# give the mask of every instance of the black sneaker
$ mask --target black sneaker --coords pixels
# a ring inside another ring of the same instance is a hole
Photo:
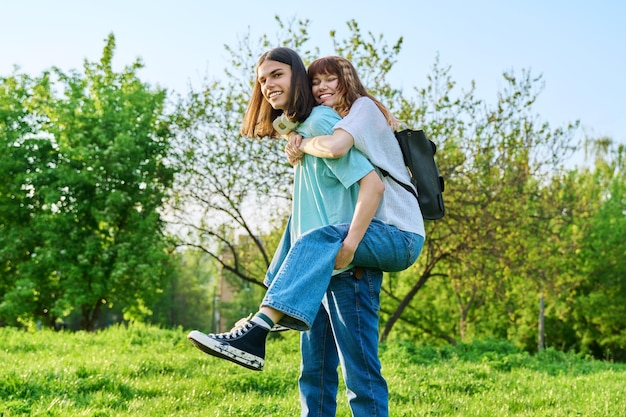
[[[241,319],[236,322],[234,326],[231,330],[231,333],[235,331],[253,318],[253,314],[251,312],[248,316]],[[292,329],[282,325],[278,324],[274,324],[274,325],[270,330],[270,332],[282,332],[287,331]]]
[[[227,333],[215,334],[205,334],[195,330],[190,332],[187,337],[197,348],[210,355],[225,359],[231,361],[249,369],[261,371],[264,365],[265,345],[268,330],[253,322],[249,321],[242,326]]]

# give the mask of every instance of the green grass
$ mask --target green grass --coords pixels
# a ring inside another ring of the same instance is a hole
[[[298,334],[291,331],[269,340],[264,372],[254,372],[201,353],[188,342],[182,329],[168,330],[140,325],[126,327],[113,327],[97,333],[57,333],[50,331],[27,332],[9,328],[0,328],[0,416],[132,416],[136,417],[177,416],[298,416],[300,411],[297,387],[299,363]],[[549,349],[540,355],[531,356],[503,342],[484,342],[446,348],[418,347],[408,344],[381,346],[384,375],[389,383],[391,416],[549,416],[553,417],[590,416],[626,416],[626,365],[589,360]],[[341,391],[337,416],[350,416],[345,397]]]

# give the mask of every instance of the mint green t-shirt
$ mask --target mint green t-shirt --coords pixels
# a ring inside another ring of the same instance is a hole
[[[340,158],[334,159],[324,159],[305,154],[299,164],[295,166],[293,205],[291,228],[292,243],[304,233],[310,230],[328,225],[351,222],[353,216],[359,190],[358,181],[373,170],[373,166],[362,153],[353,147],[347,154]],[[309,137],[332,134],[335,123],[339,121],[340,117],[332,108],[320,105],[314,108],[310,116],[302,123],[297,128],[298,133],[305,138]]]

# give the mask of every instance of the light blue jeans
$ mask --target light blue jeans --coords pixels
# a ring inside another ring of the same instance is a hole
[[[341,364],[350,408],[353,416],[388,417],[388,391],[387,384],[381,373],[381,365],[378,355],[378,313],[380,305],[380,290],[382,282],[382,271],[374,269],[364,269],[362,277],[357,280],[352,269],[333,277],[318,313],[310,330],[301,333],[301,347],[302,359],[299,383],[302,417],[324,417],[336,415],[338,380],[338,365]]]
[[[278,322],[282,325],[297,330],[305,331],[309,329],[318,313],[322,300],[331,282],[335,258],[349,229],[350,223],[331,225],[312,230],[304,234],[291,245],[288,226],[276,251],[265,278],[265,284],[268,288],[261,305],[271,307],[284,313],[284,317]],[[425,239],[420,235],[403,231],[375,219],[370,224],[355,253],[353,265],[385,271],[401,271],[412,265],[416,261]]]

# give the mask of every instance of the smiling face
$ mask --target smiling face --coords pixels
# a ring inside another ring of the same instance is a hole
[[[316,74],[312,79],[312,92],[317,103],[332,107],[337,103],[338,98],[339,80],[337,75],[328,73]]]
[[[260,86],[262,95],[270,104],[274,109],[281,110],[287,110],[291,87],[292,73],[291,66],[280,62],[270,60],[266,60],[257,67],[257,80]]]

